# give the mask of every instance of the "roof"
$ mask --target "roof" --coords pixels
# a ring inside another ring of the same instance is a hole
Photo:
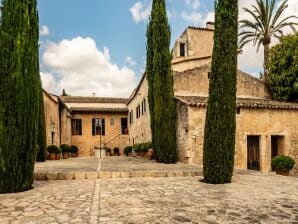
[[[42,89],[43,93],[51,100],[55,103],[58,103],[58,96],[57,96],[53,94],[48,93],[45,89]]]
[[[143,76],[142,76],[140,81],[139,82],[138,86],[134,89],[131,95],[127,101],[126,104],[129,104],[133,99],[136,95],[141,86],[141,85],[143,82],[146,76],[146,73],[143,73]]]
[[[101,108],[96,107],[92,108],[94,107],[74,107],[76,108],[71,108],[71,111],[74,112],[97,112],[106,113],[110,112],[115,113],[128,113],[128,109],[126,108],[103,108],[99,107]]]
[[[67,103],[126,103],[128,99],[126,98],[118,98],[100,97],[92,97],[74,96],[60,96],[59,98],[62,102]]]
[[[258,108],[263,109],[261,108],[272,109],[281,109],[298,110],[298,103],[292,103],[280,101],[271,100],[267,99],[263,99],[243,98],[237,98],[237,107],[242,108]],[[175,96],[176,99],[184,103],[189,106],[194,107],[206,107],[207,103],[208,97],[200,96]]]

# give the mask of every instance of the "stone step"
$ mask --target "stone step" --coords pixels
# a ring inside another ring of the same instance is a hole
[[[169,177],[187,177],[202,176],[202,172],[198,171],[170,171],[166,172],[156,171],[133,171],[129,172],[62,172],[34,173],[34,176],[35,180],[72,180],[95,179],[100,179],[123,178],[139,178],[150,177],[154,178]]]

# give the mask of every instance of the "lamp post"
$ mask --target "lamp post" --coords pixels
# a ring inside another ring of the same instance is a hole
[[[51,129],[51,134],[52,140],[51,138],[52,142],[52,145],[54,145],[54,140],[55,128],[55,124],[56,123],[52,122]]]

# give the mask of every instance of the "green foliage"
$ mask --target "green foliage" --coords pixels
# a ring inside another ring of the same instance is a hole
[[[79,150],[77,146],[76,145],[72,145],[71,148],[71,153],[78,153],[78,149]]]
[[[57,146],[55,145],[50,145],[47,147],[47,151],[50,153],[58,153],[58,151],[59,151]]]
[[[142,143],[140,144],[136,144],[131,148],[133,148],[135,152],[148,152],[150,144],[149,146],[149,143]]]
[[[71,152],[71,147],[67,144],[63,144],[59,147],[62,149],[62,152]]]
[[[111,153],[112,149],[111,151],[111,148],[106,148],[105,151],[106,149],[106,153]]]
[[[66,89],[63,89],[62,94],[62,96],[68,96],[68,95],[65,90]]]
[[[206,183],[219,184],[230,183],[232,178],[234,165],[235,141],[236,117],[236,94],[237,58],[238,4],[238,0],[219,0],[216,5],[215,20],[214,45],[212,60],[212,64],[209,87],[209,95],[205,126],[203,162],[203,168],[204,180]]]
[[[132,146],[127,146],[126,148],[125,146],[124,153],[127,157],[132,151],[133,146],[132,148]]]
[[[288,171],[294,168],[295,162],[292,158],[287,156],[281,155],[282,156],[277,156],[272,159],[272,168],[279,171]]]
[[[269,77],[269,84],[272,94],[273,98],[278,100],[293,101],[298,101],[298,35],[289,35],[291,36],[286,36],[282,38],[280,43],[273,47],[270,51],[269,72],[270,70]]]
[[[250,21],[246,19],[240,21],[241,26],[240,27],[242,30],[239,35],[241,37],[240,41],[240,48],[251,42],[255,45],[257,45],[257,52],[262,44],[264,47],[264,59],[265,77],[267,81],[268,66],[269,60],[269,46],[271,42],[272,37],[279,38],[279,39],[283,36],[283,32],[285,27],[290,27],[294,32],[297,25],[297,16],[290,15],[284,16],[285,10],[288,6],[288,0],[278,2],[275,0],[256,0],[256,4],[254,5],[252,9],[244,8],[244,11],[248,13],[252,17]]]
[[[41,83],[39,73],[39,55],[38,46],[39,30],[36,0],[4,0],[1,17],[0,36],[0,121],[0,193],[8,193],[24,191],[32,188],[34,167],[38,146],[38,131],[39,123]]]
[[[166,163],[176,163],[176,114],[173,90],[173,78],[171,68],[171,61],[172,57],[170,51],[170,41],[171,33],[167,18],[165,0],[160,1],[153,1],[152,7],[152,11],[147,32],[147,71],[149,87],[149,93],[148,91],[152,124],[151,122],[152,138],[152,142],[156,158],[161,162]]]
[[[39,98],[40,104],[39,109],[40,109],[39,113],[38,126],[38,149],[37,154],[36,161],[41,162],[45,162],[46,160],[47,155],[46,150],[47,146],[46,139],[45,118],[44,110],[43,93],[41,89]]]

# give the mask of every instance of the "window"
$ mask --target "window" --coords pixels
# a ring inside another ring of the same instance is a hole
[[[181,57],[185,57],[185,48],[186,44],[184,43],[180,43],[180,55]]]
[[[145,97],[143,101],[144,107],[144,113],[146,113],[146,101]]]
[[[136,108],[136,118],[139,118],[141,114],[141,108],[139,104]]]
[[[133,122],[133,111],[130,111],[129,116],[129,123],[132,124]]]
[[[113,126],[114,126],[115,122],[115,118],[111,118],[110,121],[110,125]]]
[[[95,118],[93,119],[92,120],[92,134],[93,136],[98,135],[105,135],[105,119]]]
[[[80,119],[72,119],[71,121],[71,125],[72,135],[82,135],[82,120]]]

